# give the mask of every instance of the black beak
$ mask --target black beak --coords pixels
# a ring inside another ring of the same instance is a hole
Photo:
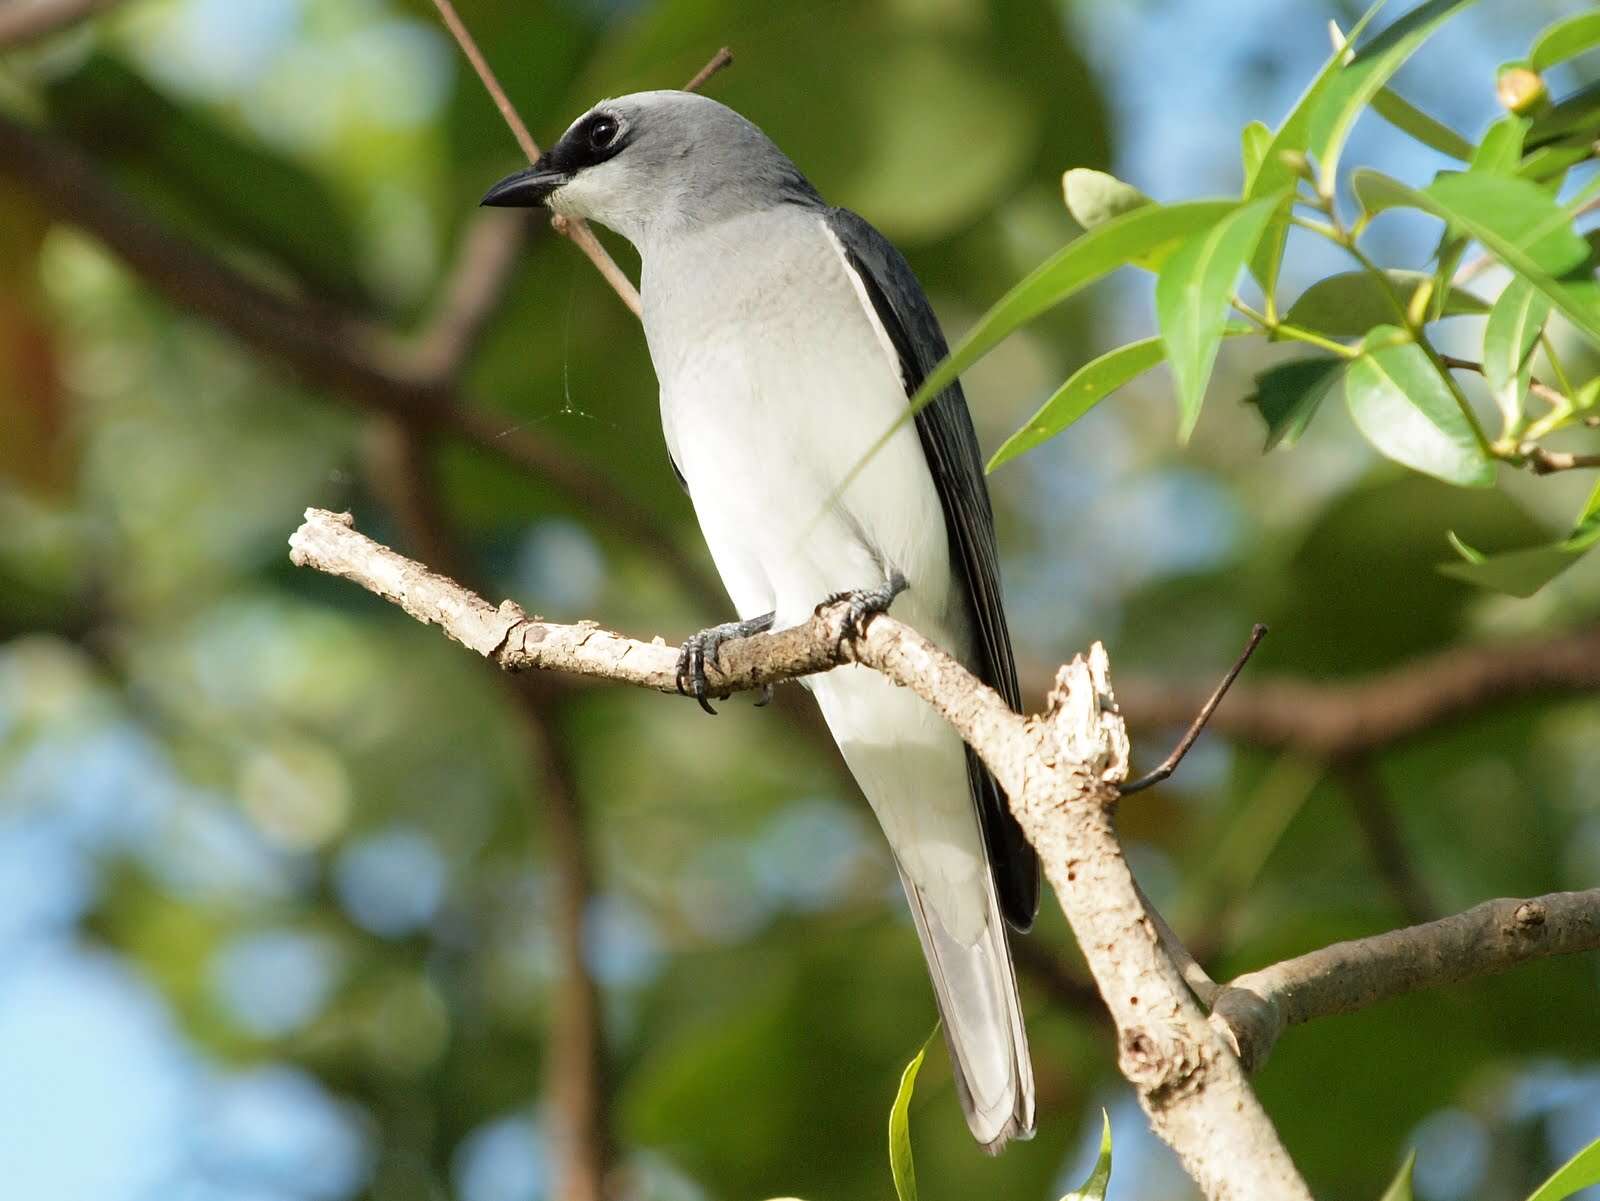
[[[566,173],[549,165],[547,154],[531,167],[511,175],[494,185],[480,202],[480,206],[501,207],[533,207],[541,205],[551,194],[569,179]]]

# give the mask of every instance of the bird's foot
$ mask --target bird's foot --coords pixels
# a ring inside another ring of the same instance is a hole
[[[908,582],[899,570],[892,570],[887,580],[875,588],[839,592],[829,596],[823,604],[849,601],[849,607],[843,623],[837,647],[841,648],[847,640],[854,641],[863,633],[865,623],[870,617],[887,611],[896,597],[908,588]]]
[[[705,671],[707,661],[719,666],[719,649],[724,643],[770,630],[774,620],[774,613],[768,613],[751,619],[722,623],[703,630],[687,638],[682,645],[676,668],[676,688],[680,695],[692,695],[707,714],[716,715],[707,698],[709,689]],[[757,704],[764,705],[771,698],[771,687],[767,686]]]

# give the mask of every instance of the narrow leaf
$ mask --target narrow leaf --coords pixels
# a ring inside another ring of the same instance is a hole
[[[1512,114],[1508,114],[1491,124],[1470,160],[1470,171],[1491,174],[1512,175],[1521,167],[1523,143],[1529,124],[1528,119]]]
[[[1552,65],[1565,61],[1600,45],[1600,10],[1591,10],[1554,23],[1539,34],[1531,49],[1528,60],[1531,68],[1541,73]]]
[[[1485,324],[1482,357],[1485,381],[1510,428],[1522,413],[1522,400],[1531,379],[1531,359],[1551,307],[1550,300],[1525,279],[1515,276],[1496,301]]]
[[[1413,1201],[1413,1191],[1412,1178],[1416,1155],[1412,1150],[1407,1156],[1395,1178],[1385,1192],[1379,1201]]]
[[[1359,114],[1369,105],[1403,64],[1444,21],[1476,0],[1429,0],[1398,19],[1366,45],[1359,48],[1354,58],[1336,75],[1313,114],[1308,148],[1316,160],[1328,187],[1336,176],[1342,148]],[[1354,30],[1349,40],[1354,43]]]
[[[1383,88],[1372,98],[1371,107],[1385,121],[1425,145],[1461,162],[1468,162],[1473,158],[1474,150],[1473,144],[1456,131],[1417,107],[1390,88]]]
[[[1297,441],[1340,376],[1345,360],[1330,356],[1294,359],[1268,369],[1255,376],[1256,390],[1245,402],[1256,407],[1268,429],[1264,450],[1270,450],[1279,444],[1292,445]]]
[[[1585,335],[1600,346],[1600,287],[1586,265],[1592,253],[1586,241],[1572,230],[1570,212],[1558,207],[1548,193],[1529,181],[1474,173],[1442,175],[1423,192],[1375,172],[1361,169],[1351,180],[1358,199],[1366,211],[1373,214],[1395,206],[1416,208],[1446,220],[1454,228],[1476,239],[1507,267],[1545,294]]]
[[[1527,136],[1527,142],[1530,147],[1540,147],[1561,139],[1576,137],[1592,138],[1600,129],[1600,80],[1586,85],[1534,117]]]
[[[1150,204],[1111,219],[1079,236],[1021,281],[980,318],[947,359],[931,373],[917,393],[901,421],[907,419],[1010,334],[1094,281],[1142,256],[1155,255],[1162,259],[1189,237],[1212,226],[1239,207],[1237,201],[1196,201],[1166,206]]]
[[[1112,218],[1151,203],[1150,198],[1134,187],[1104,172],[1083,168],[1073,168],[1063,175],[1063,189],[1065,204],[1073,218],[1087,230],[1100,225]]]
[[[1108,1113],[1102,1108],[1102,1132],[1097,1159],[1089,1175],[1080,1186],[1064,1195],[1061,1201],[1104,1201],[1110,1178],[1112,1166],[1112,1137]]]
[[[1367,440],[1385,456],[1426,474],[1460,486],[1490,486],[1494,480],[1494,467],[1452,392],[1424,351],[1395,327],[1379,326],[1368,335],[1363,354],[1348,365],[1345,376],[1345,396],[1352,418]]]
[[[1003,464],[1023,454],[1064,430],[1106,397],[1158,363],[1165,357],[1165,347],[1159,338],[1149,338],[1117,348],[1088,362],[1071,375],[1025,424],[1002,444],[988,463],[987,470],[991,472]]]
[[[1581,1189],[1600,1183],[1600,1138],[1584,1148],[1561,1168],[1530,1197],[1527,1201],[1564,1201]]]
[[[1291,306],[1284,320],[1335,337],[1362,337],[1375,325],[1390,323],[1401,319],[1381,278],[1369,271],[1360,270],[1326,277],[1311,286]],[[1478,315],[1488,312],[1491,306],[1475,295],[1460,288],[1447,288],[1438,316]],[[1432,281],[1431,273],[1395,269],[1383,272],[1390,285],[1405,303],[1417,288]]]
[[[1440,565],[1443,574],[1489,590],[1521,598],[1530,597],[1579,560],[1600,541],[1600,520],[1592,518],[1581,523],[1572,535],[1558,542],[1504,553],[1487,555],[1467,545],[1452,533],[1451,543],[1465,561]],[[1600,1182],[1600,1175],[1595,1175],[1573,1188]],[[1600,1161],[1595,1169],[1600,1172]]]
[[[1259,171],[1268,147],[1273,139],[1272,130],[1262,122],[1258,120],[1250,123],[1243,128],[1241,136],[1241,154],[1246,182],[1253,179]]]
[[[889,1158],[894,1185],[899,1201],[916,1201],[918,1196],[913,1155],[910,1142],[909,1109],[914,1091],[916,1079],[928,1050],[940,1032],[940,1027],[937,1023],[916,1054],[908,1063],[902,1073],[896,1096],[891,1108],[888,1129]]]
[[[1341,46],[1327,59],[1260,154],[1258,169],[1246,175],[1245,199],[1253,199],[1297,185],[1297,174],[1284,158],[1285,152],[1303,152],[1308,148],[1313,115],[1328,89],[1338,76],[1349,52]],[[1251,272],[1267,295],[1274,295],[1290,223],[1286,209],[1271,220],[1251,263]],[[1376,0],[1350,30],[1349,39],[1356,38],[1384,6],[1386,0]]]
[[[1259,241],[1270,216],[1285,204],[1285,194],[1265,197],[1244,205],[1204,232],[1191,237],[1162,267],[1156,284],[1156,306],[1161,335],[1177,388],[1180,411],[1180,437],[1186,440],[1196,424],[1226,322],[1228,301],[1239,275]]]

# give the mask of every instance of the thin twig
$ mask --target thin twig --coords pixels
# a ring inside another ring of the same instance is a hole
[[[1568,399],[1560,390],[1534,377],[1529,380],[1528,390],[1552,405],[1563,405],[1568,403]],[[1441,353],[1438,358],[1448,368],[1468,371],[1481,375],[1486,372],[1481,362]]]
[[[458,15],[451,0],[434,0],[435,7],[489,94],[530,164],[537,162],[541,152],[469,31]],[[551,225],[581,249],[624,303],[637,316],[642,315],[642,304],[636,288],[581,218],[564,218]]]
[[[697,92],[715,75],[733,63],[733,56],[729,47],[724,46],[720,48],[706,64],[690,78],[682,89],[688,92]]]
[[[1600,453],[1579,453],[1550,451],[1536,444],[1525,444],[1518,447],[1518,452],[1534,474],[1543,475],[1577,469],[1600,468]]]
[[[1253,628],[1245,648],[1230,670],[1198,712],[1183,736],[1164,762],[1152,772],[1122,785],[1119,791],[1125,796],[1144,790],[1169,778],[1192,747],[1232,685],[1243,669],[1268,631],[1267,625],[1256,623]]]

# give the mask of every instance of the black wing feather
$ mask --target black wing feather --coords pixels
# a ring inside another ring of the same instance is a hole
[[[976,673],[1020,713],[1021,698],[1002,599],[994,524],[978,442],[959,382],[953,383],[916,414],[914,420],[945,515],[953,566],[962,573],[975,637]],[[949,351],[929,302],[906,260],[888,240],[857,214],[844,209],[828,209],[824,217],[863,283],[880,321],[897,351],[908,399]],[[968,747],[969,780],[980,815],[1003,914],[1016,929],[1028,930],[1037,911],[1039,888],[1038,858],[1011,814],[1002,789]]]

